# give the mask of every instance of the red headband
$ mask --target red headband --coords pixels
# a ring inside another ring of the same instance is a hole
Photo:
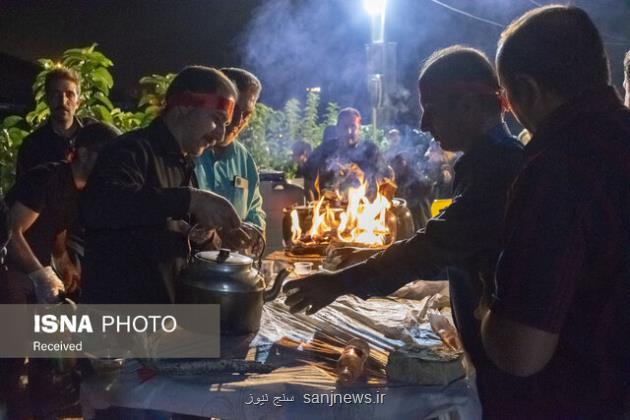
[[[166,102],[165,111],[176,106],[194,107],[201,108],[210,108],[225,111],[227,115],[227,120],[231,122],[233,114],[235,103],[233,99],[220,96],[216,94],[204,93],[180,92],[169,97]]]
[[[498,87],[494,88],[486,84],[478,82],[474,82],[458,81],[459,82],[454,82],[423,87],[422,90],[425,96],[434,96],[448,94],[464,94],[468,93],[492,96],[496,96],[501,106],[504,111],[510,111],[509,103],[505,97],[500,91]]]
[[[494,88],[484,83],[476,82],[457,81],[449,83],[433,85],[422,87],[422,90],[425,96],[432,96],[442,94],[449,94],[456,93],[461,94],[470,93],[486,95],[499,95],[499,91],[498,87]]]

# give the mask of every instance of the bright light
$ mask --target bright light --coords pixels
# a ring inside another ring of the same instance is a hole
[[[385,11],[387,0],[363,0],[363,5],[368,14],[375,16],[378,15],[384,15]]]

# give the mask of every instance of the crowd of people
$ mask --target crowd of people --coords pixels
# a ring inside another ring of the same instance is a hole
[[[319,273],[285,284],[290,311],[315,313],[345,293],[361,297],[386,296],[410,281],[448,276],[454,319],[472,366],[485,418],[622,418],[630,413],[630,216],[630,52],[624,62],[625,105],[611,84],[609,62],[598,30],[584,10],[569,6],[544,6],[528,12],[506,27],[499,40],[495,66],[481,50],[457,45],[434,52],[424,63],[417,81],[422,113],[420,129],[434,137],[429,143],[393,128],[387,134],[387,149],[383,154],[375,144],[360,137],[361,115],[354,107],[341,109],[336,125],[326,130],[322,144],[311,151],[309,143],[296,141],[293,152],[309,198],[325,189],[342,188],[357,167],[373,185],[383,178],[393,179],[415,215],[418,233],[359,264],[335,273]],[[50,119],[25,139],[18,153],[17,180],[2,202],[0,303],[56,303],[68,296],[80,303],[174,303],[175,284],[193,243],[196,249],[228,248],[255,255],[266,228],[256,161],[237,137],[249,122],[263,86],[256,76],[244,69],[189,66],[180,71],[167,89],[163,111],[149,126],[123,134],[103,122],[78,119],[75,115],[80,103],[80,80],[71,69],[55,68],[48,73],[44,84]],[[0,376],[10,418],[22,418],[28,406],[40,415],[76,398],[78,377],[73,373],[52,385],[50,362],[3,358]],[[524,128],[527,146],[511,135],[502,118],[511,111]],[[429,212],[430,200],[452,195],[453,203],[433,218]],[[28,387],[20,380],[28,368]]]

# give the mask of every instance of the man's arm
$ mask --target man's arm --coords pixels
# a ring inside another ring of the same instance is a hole
[[[14,261],[23,272],[28,274],[34,272],[43,268],[43,266],[33,252],[24,235],[27,230],[32,226],[39,217],[39,213],[32,210],[18,201],[14,203],[9,212],[9,224],[12,231],[12,237],[8,245],[9,256],[11,254],[11,261]]]
[[[126,139],[121,139],[127,143],[106,151],[101,155],[82,195],[80,211],[84,226],[89,229],[119,229],[123,228],[161,225],[165,223],[167,218],[180,219],[184,218],[189,209],[191,201],[191,189],[187,187],[163,188],[155,188],[146,185],[146,176],[149,163],[149,152],[136,143],[130,142]]]
[[[344,277],[346,285],[360,297],[383,296],[388,295],[409,282],[419,279],[432,279],[444,266],[460,264],[483,252],[490,252],[498,247],[503,215],[505,187],[498,185],[476,185],[466,191],[460,196],[455,198],[452,204],[438,216],[429,220],[425,228],[407,240],[397,242],[384,251],[369,259],[365,263],[350,268]]]
[[[512,375],[524,377],[530,376],[542,370],[551,359],[557,347],[559,335],[540,330],[488,311],[482,322],[482,336],[484,348],[492,361],[502,370]]]
[[[67,292],[71,293],[78,289],[80,282],[80,274],[78,269],[72,261],[68,252],[67,241],[67,230],[64,230],[57,235],[53,249],[53,255],[55,262],[55,266],[59,273],[64,283]]]
[[[504,201],[501,195],[506,189],[494,188],[491,183],[482,187],[489,191],[484,194],[473,190],[455,199],[452,205],[437,217],[429,221],[426,228],[418,232],[408,240],[396,242],[387,249],[364,262],[333,274],[320,273],[288,283],[282,288],[286,292],[294,292],[285,300],[293,312],[298,312],[306,307],[310,306],[309,315],[331,303],[340,295],[351,293],[364,299],[375,296],[386,296],[411,281],[423,278],[431,279],[445,266],[465,262],[479,253],[496,249],[498,245],[499,230],[501,225]]]
[[[387,295],[409,282],[418,279],[432,279],[444,266],[470,263],[476,256],[493,257],[499,247],[507,190],[517,172],[520,155],[517,149],[509,159],[503,154],[495,157],[502,162],[496,163],[491,155],[486,157],[485,167],[474,166],[476,173],[459,173],[462,182],[461,193],[445,211],[428,222],[426,228],[407,240],[398,242],[366,261],[331,275],[319,274],[289,283],[284,288],[286,292],[297,289],[286,301],[294,312],[310,305],[312,313],[334,301],[341,294],[352,293],[362,298]]]
[[[44,267],[34,254],[30,246],[23,235],[33,224],[40,215],[17,201],[11,208],[9,216],[11,228],[13,231],[13,235],[9,243],[9,250],[12,259],[24,273],[28,274],[29,279],[33,282],[35,290],[35,294],[39,303],[57,303],[60,294],[64,289],[64,285],[50,266]]]

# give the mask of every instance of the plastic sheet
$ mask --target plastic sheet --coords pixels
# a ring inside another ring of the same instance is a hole
[[[414,295],[421,300],[394,298],[362,300],[352,296],[345,296],[313,316],[289,314],[282,297],[264,306],[260,332],[255,337],[247,339],[249,346],[258,350],[254,356],[257,361],[272,363],[280,367],[268,374],[233,374],[199,375],[187,377],[158,375],[144,378],[138,373],[142,366],[137,360],[129,360],[116,376],[90,378],[82,384],[81,400],[85,417],[89,418],[97,410],[112,406],[149,409],[190,415],[236,419],[282,418],[291,419],[358,419],[425,418],[455,411],[461,418],[470,419],[481,418],[479,402],[474,387],[467,379],[460,379],[444,387],[419,386],[387,383],[374,386],[366,384],[351,387],[337,388],[335,379],[315,367],[296,362],[295,351],[287,352],[271,343],[285,336],[300,340],[309,340],[317,330],[363,337],[373,347],[389,350],[411,342],[418,346],[430,346],[439,343],[439,337],[430,331],[426,315],[428,308],[444,304],[444,297],[439,295]],[[228,352],[233,339],[225,339],[221,346]],[[370,403],[366,402],[366,395],[370,395]],[[380,397],[383,402],[375,403]]]

